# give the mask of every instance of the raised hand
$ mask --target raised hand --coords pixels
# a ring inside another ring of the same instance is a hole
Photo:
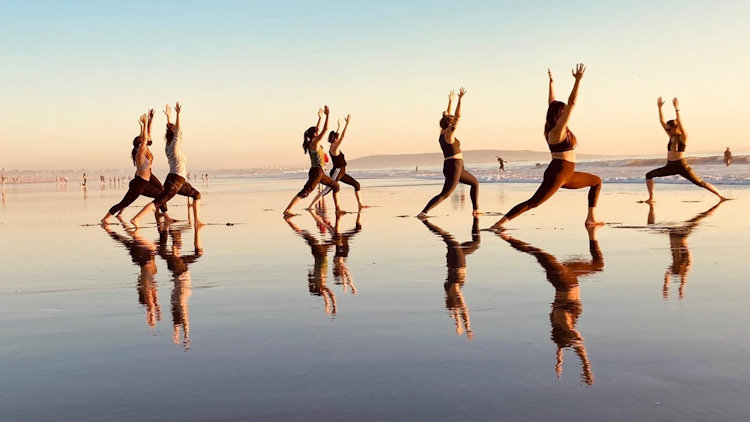
[[[176,102],[175,107],[175,109],[174,107],[176,113],[179,114],[181,110],[181,106],[179,102]]]
[[[171,107],[168,103],[165,107],[164,114],[169,118],[167,119],[171,118]]]
[[[572,74],[576,80],[580,80],[583,76],[584,73],[586,69],[583,63],[578,63],[576,66],[575,70],[572,70]]]
[[[324,112],[323,108],[319,108],[318,112],[318,116],[321,118],[323,117],[324,113]]]
[[[552,74],[550,69],[548,67],[548,70],[549,82],[552,83],[554,82]]]
[[[674,106],[675,110],[678,110],[679,112],[679,102],[677,98],[675,97],[672,102]]]
[[[345,122],[348,124],[349,123],[351,118],[350,114],[347,114],[346,119],[345,117]]]
[[[657,105],[660,109],[665,103],[665,101],[661,98],[663,97],[658,97],[657,101]]]
[[[147,122],[147,118],[148,120],[147,113],[146,115],[145,113],[141,115],[139,119],[139,122],[145,125]]]
[[[330,111],[328,106],[326,104],[324,107],[324,114],[328,116]]]
[[[451,90],[449,94],[449,101],[454,101],[456,98],[455,91],[453,90]]]
[[[148,120],[149,122],[153,120],[154,114],[155,113],[153,108],[148,110]]]
[[[465,87],[461,87],[459,91],[458,98],[459,96],[459,99],[463,97],[467,91],[463,88]]]

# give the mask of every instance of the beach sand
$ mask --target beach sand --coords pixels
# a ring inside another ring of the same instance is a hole
[[[213,180],[209,186],[195,184],[203,193],[202,217],[210,224],[197,232],[181,221],[162,233],[150,222],[135,235],[113,221],[108,231],[95,224],[126,189],[57,190],[54,185],[8,187],[0,211],[0,303],[1,419],[10,421],[251,420],[383,420],[738,421],[750,414],[749,338],[746,323],[750,315],[748,187],[720,186],[733,200],[718,205],[709,192],[689,185],[657,185],[652,225],[643,184],[605,184],[597,213],[608,224],[596,231],[600,256],[592,256],[585,220],[586,191],[560,191],[549,202],[509,223],[508,237],[484,231],[472,237],[471,203],[464,187],[432,211],[428,226],[413,217],[441,187],[428,181],[362,179],[364,203],[374,205],[360,213],[341,216],[338,229],[349,237],[345,263],[352,281],[342,282],[330,230],[300,208],[289,225],[280,213],[305,181],[267,178],[255,181]],[[481,210],[500,214],[531,195],[537,184],[481,184]],[[466,270],[448,268],[446,257],[451,239],[464,244]],[[185,199],[178,197],[169,204],[172,216],[186,219]],[[344,209],[355,210],[353,191],[345,185],[340,192]],[[148,200],[142,197],[123,213],[130,219]],[[487,229],[500,215],[481,215],[477,226]],[[567,291],[553,268],[565,268]],[[326,198],[328,221],[334,226],[331,198]],[[307,240],[293,229],[307,231]]]

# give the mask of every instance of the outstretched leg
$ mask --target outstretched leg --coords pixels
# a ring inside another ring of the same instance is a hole
[[[682,176],[691,182],[696,185],[704,188],[708,190],[713,193],[722,200],[728,199],[722,195],[713,185],[709,183],[704,181],[693,172],[691,168],[686,163],[679,173]]]
[[[455,189],[461,177],[462,161],[464,160],[449,159],[444,161],[443,172],[445,177],[445,181],[441,192],[430,200],[419,215],[419,217],[425,217],[428,212],[437,205],[448,197]]]

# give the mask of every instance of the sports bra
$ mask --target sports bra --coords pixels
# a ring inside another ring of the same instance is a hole
[[[151,164],[148,158],[144,156],[144,162],[140,165],[136,165],[136,173],[143,173],[150,169],[151,168]]]
[[[549,150],[552,152],[562,152],[569,151],[573,150],[576,144],[576,139],[574,134],[570,130],[566,128],[566,134],[565,138],[562,142],[555,144],[548,144]],[[548,141],[548,133],[546,137]]]
[[[456,155],[461,153],[460,145],[460,141],[454,137],[454,141],[452,144],[446,143],[445,136],[442,132],[439,138],[439,143],[443,153],[445,159]]]
[[[676,151],[679,152],[684,152],[685,150],[686,144],[682,142],[680,142],[679,137],[679,135],[675,136],[677,137],[676,144],[677,142],[677,147]],[[675,151],[672,149],[673,141],[672,143],[672,138],[670,135],[670,139],[667,146],[668,151]]]
[[[311,167],[317,167],[324,168],[324,154],[322,146],[318,146],[320,147],[316,150],[308,150],[310,157]]]
[[[341,152],[337,155],[335,155],[331,154],[331,160],[334,168],[341,168],[346,167],[347,162],[346,162],[344,154]]]

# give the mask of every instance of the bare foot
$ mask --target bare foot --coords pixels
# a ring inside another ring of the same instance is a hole
[[[585,226],[589,227],[590,226],[600,226],[605,224],[604,222],[599,220],[593,219],[586,219],[585,222]]]
[[[336,210],[336,215],[344,215],[348,213],[346,210],[345,210],[340,209]]]
[[[421,220],[424,220],[428,218],[427,214],[423,212],[421,212],[415,217]]]
[[[648,199],[643,201],[645,203],[654,203],[655,201],[655,199],[651,198]]]
[[[289,210],[284,210],[283,215],[285,217],[291,217],[297,215]]]
[[[104,219],[103,217],[100,221],[102,225],[107,225],[108,223],[108,219],[106,216]]]
[[[195,223],[195,227],[202,227],[206,225],[206,223],[200,220],[196,220]]]
[[[170,224],[175,222],[179,220],[172,218],[166,214],[162,214],[164,222],[167,224]]]
[[[478,210],[473,210],[472,215],[475,217],[480,215],[484,213]]]
[[[358,210],[361,210],[365,208],[370,208],[370,206],[368,205],[359,204],[358,208],[360,209]]]
[[[137,219],[134,218],[130,220],[130,223],[137,228],[138,228],[140,227],[139,223]]]
[[[497,233],[500,233],[506,231],[507,229],[501,225],[500,224],[496,224],[492,226],[487,230]]]

